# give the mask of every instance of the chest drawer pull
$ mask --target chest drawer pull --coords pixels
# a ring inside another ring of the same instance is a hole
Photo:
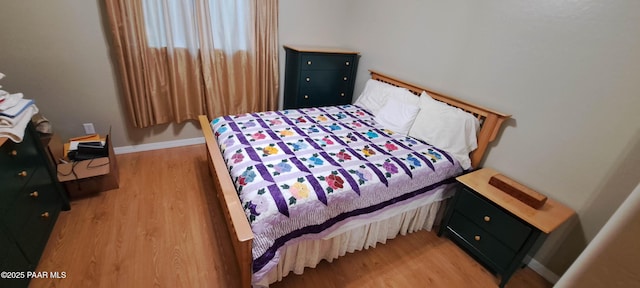
[[[307,99],[310,97],[308,95],[304,95],[304,98]]]
[[[312,65],[312,61],[307,61],[307,65]]]
[[[347,60],[345,63],[346,66],[349,66],[350,64],[349,60],[348,62]]]
[[[40,194],[36,191],[33,192],[29,194],[31,196],[29,197],[37,198],[39,195]]]
[[[17,174],[22,177],[26,177],[27,176],[27,172],[26,171],[22,171]]]
[[[9,153],[10,155],[11,156],[17,156],[18,153],[17,150],[13,150]]]
[[[348,78],[347,77],[343,77],[343,80],[346,81],[347,81]]]
[[[345,96],[345,93],[340,93],[340,96],[343,97]]]
[[[474,235],[474,240],[479,241],[480,241],[481,237],[477,235],[475,237]]]
[[[40,214],[41,218],[45,219],[49,218],[49,213],[47,212],[42,213],[41,216]]]
[[[488,216],[484,216],[484,218],[483,218],[485,222],[490,222],[491,220],[492,219]]]
[[[305,80],[308,82],[310,82],[310,77],[307,77]]]

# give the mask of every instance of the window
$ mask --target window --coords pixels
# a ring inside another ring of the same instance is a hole
[[[163,1],[153,0],[143,0],[144,19],[148,45],[152,47],[165,47],[199,49],[199,40],[200,34],[197,23],[201,18],[209,26],[214,48],[229,51],[248,50],[249,40],[249,5],[248,0],[167,0]],[[203,5],[209,9],[196,9],[196,5]],[[202,13],[204,17],[199,17],[198,13]]]

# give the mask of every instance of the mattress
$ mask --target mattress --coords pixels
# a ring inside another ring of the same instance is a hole
[[[254,281],[259,280],[277,264],[285,246],[311,239],[323,239],[339,233],[354,223],[363,223],[401,203],[411,203],[414,198],[444,198],[440,194],[443,186],[454,182],[454,178],[462,173],[462,169],[457,161],[447,153],[422,141],[387,130],[375,121],[375,117],[366,109],[353,105],[336,106],[253,113],[225,116],[214,119],[211,124],[254,235],[253,250],[253,263]]]

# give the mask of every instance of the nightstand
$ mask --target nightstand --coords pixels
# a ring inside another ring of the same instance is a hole
[[[483,265],[502,277],[498,287],[504,287],[514,272],[523,265],[523,260],[528,253],[533,253],[532,249],[538,238],[546,236],[576,213],[571,209],[549,198],[544,205],[538,209],[533,208],[504,192],[489,184],[489,178],[500,173],[487,167],[455,178],[459,183],[458,189],[447,209],[438,236],[446,235]]]
[[[285,45],[286,57],[284,92],[284,109],[329,106],[351,104],[357,71],[358,57],[358,52],[343,49],[320,47],[309,47]]]

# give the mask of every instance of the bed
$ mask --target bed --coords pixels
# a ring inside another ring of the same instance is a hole
[[[411,93],[407,102],[400,103],[395,100],[385,100],[386,106],[373,98],[360,97],[371,100],[371,107],[364,102],[347,105],[229,115],[211,120],[204,116],[199,117],[206,142],[210,169],[226,220],[240,274],[242,287],[265,287],[292,272],[300,275],[305,267],[314,267],[323,259],[330,261],[346,253],[369,248],[394,237],[422,229],[430,230],[437,220],[442,203],[451,195],[455,177],[478,166],[491,142],[495,140],[502,123],[511,116],[432,91],[371,70],[371,82]],[[473,130],[473,151],[460,157],[460,153],[442,149],[400,128],[387,129],[386,121],[392,126],[399,122],[397,114],[411,114],[415,122],[420,119],[419,109],[411,109],[409,102],[426,109],[423,103],[413,99],[438,102],[434,107],[453,113],[463,112],[473,118],[477,130]],[[369,81],[363,93],[369,93]]]

